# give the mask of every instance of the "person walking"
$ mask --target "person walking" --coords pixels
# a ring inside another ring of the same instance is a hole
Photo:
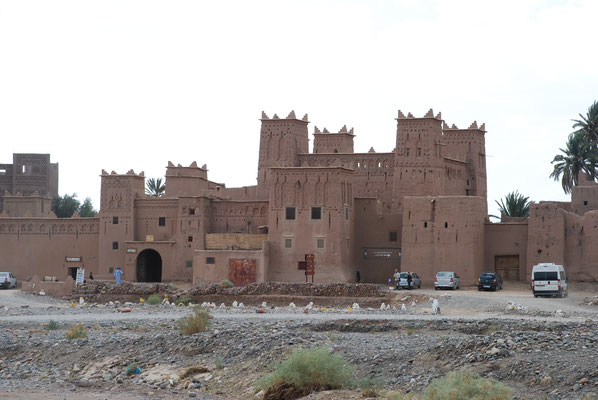
[[[400,273],[397,268],[395,268],[393,276],[395,284],[396,291],[400,289]]]
[[[411,273],[408,273],[407,276],[407,283],[408,289],[411,289],[412,288],[412,284],[413,280]]]
[[[116,280],[116,284],[121,284],[121,276],[123,272],[120,267],[121,266],[116,266],[116,268],[114,272],[115,280]]]
[[[356,282],[359,283],[360,283],[361,277],[359,268],[356,272]]]

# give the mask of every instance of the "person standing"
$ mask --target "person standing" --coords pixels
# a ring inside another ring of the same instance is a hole
[[[407,283],[408,289],[411,289],[412,288],[412,284],[413,280],[411,273],[408,273],[407,278]]]
[[[395,287],[397,290],[400,289],[400,273],[397,268],[395,268],[393,276],[395,284]]]
[[[356,272],[356,282],[359,283],[360,283],[361,277],[359,268]]]
[[[121,284],[121,276],[123,272],[120,267],[121,266],[116,266],[116,268],[114,272],[115,280],[116,280],[116,284]]]

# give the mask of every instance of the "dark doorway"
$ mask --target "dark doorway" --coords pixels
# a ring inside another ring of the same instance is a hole
[[[68,273],[74,280],[76,279],[77,271],[78,268],[76,267],[69,267],[68,269]]]
[[[519,280],[519,255],[504,255],[502,256],[495,256],[495,271],[501,275],[504,280]]]
[[[136,273],[136,282],[161,282],[162,278],[162,260],[160,255],[157,251],[150,249],[146,249],[139,254],[137,258]]]

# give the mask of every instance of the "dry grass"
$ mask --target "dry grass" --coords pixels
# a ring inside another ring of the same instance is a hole
[[[193,334],[207,331],[210,325],[210,317],[209,312],[204,308],[199,306],[193,307],[193,314],[181,319],[178,323],[180,335],[189,335]]]
[[[87,338],[88,336],[88,329],[85,325],[81,324],[76,324],[69,329],[66,334],[67,339],[71,340],[74,339],[83,338]]]

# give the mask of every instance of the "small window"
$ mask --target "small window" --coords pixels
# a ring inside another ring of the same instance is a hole
[[[350,249],[350,239],[346,239],[346,248],[349,249]]]
[[[215,264],[215,257],[206,257],[206,264]]]
[[[324,249],[325,247],[325,239],[323,238],[317,238],[316,241],[316,248],[320,249]]]
[[[109,273],[111,273],[111,275],[114,271],[113,267],[109,267]]]
[[[588,201],[586,200],[584,200],[583,204],[584,202],[584,206],[587,206],[588,205]]]
[[[285,212],[285,219],[288,220],[295,220],[296,218],[296,208],[294,207],[286,207]]]
[[[117,250],[119,247],[118,242],[113,242],[112,245],[113,250]]]
[[[192,268],[193,264],[191,260],[187,260],[185,263],[186,267],[188,268]]]
[[[409,148],[405,148],[405,157],[409,157],[410,150]]]
[[[448,222],[445,222],[444,227],[447,228],[448,228]]]
[[[113,224],[118,224],[119,222],[119,217],[117,216],[113,216]]]
[[[322,211],[321,207],[312,207],[311,210],[311,219],[314,220],[321,220],[322,218]]]
[[[195,215],[195,208],[189,208],[189,215]]]
[[[417,156],[420,157],[421,157],[421,148],[418,148],[417,151]]]
[[[187,238],[188,242],[193,242],[193,236],[188,236]]]
[[[427,222],[424,222],[424,228],[427,228]]]
[[[292,248],[293,244],[293,239],[291,238],[285,238],[284,241],[284,247],[287,248]]]
[[[349,220],[349,208],[347,207],[345,207],[345,219],[348,220]]]
[[[159,217],[159,226],[165,226],[165,217]]]
[[[392,242],[397,242],[398,240],[398,232],[394,231],[391,231],[389,235],[389,241]]]

